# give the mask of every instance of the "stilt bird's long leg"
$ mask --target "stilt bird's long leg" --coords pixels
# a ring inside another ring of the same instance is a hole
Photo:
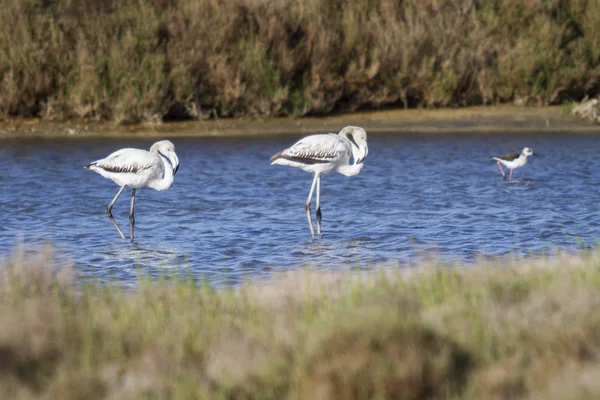
[[[501,166],[501,164],[498,160],[497,164],[503,176],[505,176],[505,172],[503,170]]]

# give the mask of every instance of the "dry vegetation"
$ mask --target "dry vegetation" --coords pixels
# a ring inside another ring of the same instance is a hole
[[[137,0],[3,0],[0,16],[0,117],[24,116],[51,119],[80,118],[126,122],[157,121],[167,118],[200,118],[238,116],[298,116],[385,106],[456,106],[514,101],[519,104],[550,104],[579,99],[598,92],[600,72],[600,1],[594,0]]]
[[[600,123],[600,100],[596,98],[592,99],[588,99],[586,98],[579,104],[573,106],[571,112],[572,114],[580,117],[589,121],[596,123]]]
[[[96,398],[247,399],[410,399],[433,398],[462,399],[573,399],[600,398],[600,254],[594,252],[548,259],[483,262],[471,269],[426,265],[413,269],[329,273],[305,270],[282,275],[267,282],[246,284],[238,288],[215,290],[188,279],[141,280],[138,290],[130,292],[97,284],[77,284],[70,268],[60,268],[50,249],[27,255],[20,250],[0,265],[0,399],[92,399]]]

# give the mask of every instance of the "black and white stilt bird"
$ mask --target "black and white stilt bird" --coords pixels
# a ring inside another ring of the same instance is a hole
[[[321,234],[321,221],[322,215],[320,207],[320,176],[335,171],[349,177],[357,175],[363,167],[363,161],[368,156],[367,133],[363,128],[354,126],[347,126],[337,134],[332,133],[311,135],[300,140],[292,146],[277,153],[270,158],[271,165],[275,164],[295,167],[314,174],[312,185],[305,206],[305,210],[311,235],[314,239],[314,231],[311,219],[310,207],[312,196],[316,185],[316,203],[317,233]],[[353,163],[349,164],[352,156]]]
[[[533,152],[531,148],[525,147],[521,153],[515,152],[510,153],[500,156],[491,157],[491,159],[496,160],[499,168],[503,176],[506,176],[502,168],[501,164],[505,166],[510,169],[509,181],[513,180],[512,179],[512,175],[513,169],[518,168],[524,166],[527,162],[527,157],[532,156]]]
[[[134,241],[134,206],[136,189],[147,187],[160,191],[169,189],[173,183],[175,175],[179,167],[179,160],[175,152],[175,146],[168,140],[156,142],[148,151],[139,149],[127,148],[119,150],[100,160],[95,161],[84,166],[117,183],[121,187],[107,208],[106,214],[117,229],[121,237],[126,238],[112,216],[111,209],[122,192],[127,187],[132,188],[132,194],[130,210],[130,240]]]

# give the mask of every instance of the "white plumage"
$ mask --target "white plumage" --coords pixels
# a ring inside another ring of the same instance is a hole
[[[310,212],[310,205],[315,187],[317,188],[316,203],[316,210],[318,234],[321,233],[320,186],[320,176],[335,171],[347,176],[357,175],[363,167],[363,161],[368,154],[367,137],[366,131],[362,128],[348,125],[337,134],[332,133],[311,135],[300,140],[292,146],[277,153],[271,159],[271,165],[275,164],[295,167],[314,174],[314,178],[305,207],[309,227],[312,237],[314,237],[314,230],[312,224]],[[353,163],[349,164],[352,156]]]
[[[147,187],[160,191],[170,188],[174,180],[174,176],[179,168],[179,160],[175,152],[175,147],[168,139],[154,144],[149,151],[130,148],[121,149],[111,154],[107,157],[93,162],[85,166],[106,178],[111,179],[121,187],[117,194],[107,208],[106,213],[119,232],[122,238],[125,238],[122,232],[112,216],[111,209],[123,190],[127,187],[132,188],[132,196],[130,212],[130,240],[134,240],[134,206],[136,189]]]
[[[508,153],[501,156],[495,156],[490,158],[497,161],[497,164],[503,176],[506,176],[501,166],[501,164],[509,168],[510,172],[509,177],[509,181],[513,180],[512,179],[512,175],[513,169],[521,167],[525,165],[528,161],[527,157],[533,155],[533,152],[531,148],[525,147],[521,153],[517,152]]]

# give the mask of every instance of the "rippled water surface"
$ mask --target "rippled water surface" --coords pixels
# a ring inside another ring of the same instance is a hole
[[[74,261],[81,276],[130,284],[136,282],[139,270],[156,275],[181,268],[216,284],[226,284],[304,265],[322,268],[369,268],[373,266],[409,264],[425,256],[437,255],[445,260],[471,261],[479,255],[500,256],[512,253],[529,254],[594,245],[600,236],[600,139],[592,134],[522,134],[410,135],[369,135],[369,156],[360,175],[351,178],[333,173],[322,178],[323,236],[311,241],[303,207],[313,177],[295,168],[268,165],[270,156],[302,136],[265,139],[173,139],[181,164],[173,186],[168,191],[138,190],[136,201],[136,242],[121,239],[103,212],[119,187],[82,166],[123,147],[149,148],[154,139],[106,139],[59,141],[30,140],[0,142],[0,256],[9,254],[20,241],[31,247],[49,240]],[[543,156],[514,171],[513,182],[504,181],[490,157],[527,146]],[[130,191],[125,191],[112,212],[127,234]]]

